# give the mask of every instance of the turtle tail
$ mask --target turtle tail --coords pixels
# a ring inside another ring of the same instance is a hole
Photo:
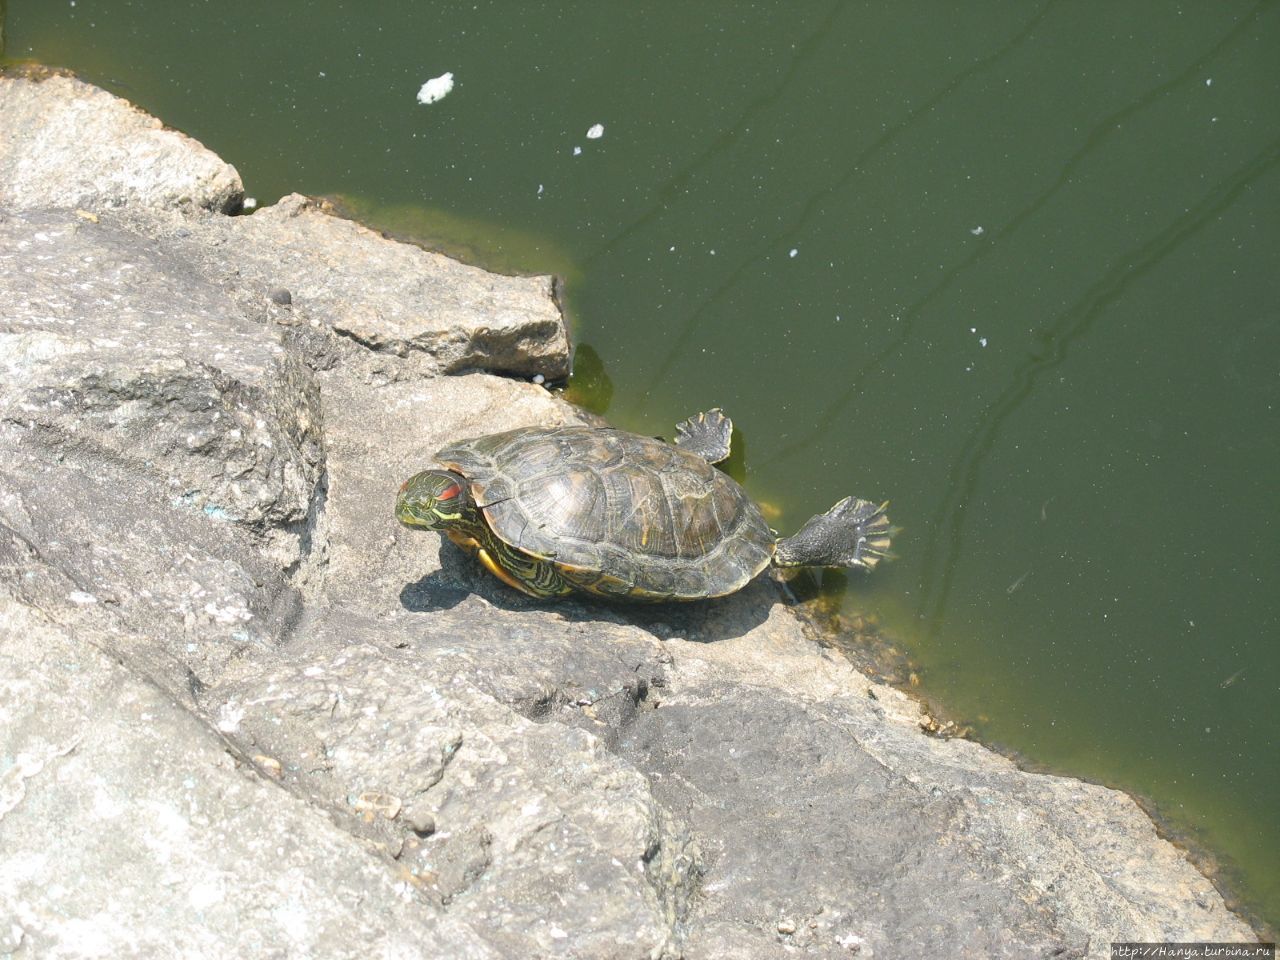
[[[892,529],[886,512],[887,502],[877,505],[869,501],[847,497],[823,514],[813,517],[794,535],[778,542],[773,558],[774,565],[781,567],[813,566],[818,567],[853,567],[871,570],[888,555],[891,543]]]

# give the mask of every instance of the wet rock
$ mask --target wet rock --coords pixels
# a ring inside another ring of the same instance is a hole
[[[39,955],[576,957],[975,956],[1107,956],[1111,940],[1242,940],[1253,934],[1125,795],[1069,779],[1028,774],[971,742],[922,734],[920,709],[898,691],[877,685],[811,638],[767,577],[733,597],[665,610],[533,601],[495,581],[445,539],[397,527],[390,513],[397,486],[448,440],[526,425],[574,422],[585,416],[539,387],[491,374],[562,376],[568,360],[563,326],[545,281],[496,277],[384,239],[301,198],[234,219],[189,198],[204,148],[132,118],[137,112],[80,83],[0,79],[0,103],[22,107],[23,131],[0,130],[0,757],[0,946]],[[78,98],[119,122],[110,134],[127,154],[154,132],[170,136],[147,190],[125,191],[111,173],[55,157],[38,176],[15,157],[37,157],[43,123],[55,144]]]

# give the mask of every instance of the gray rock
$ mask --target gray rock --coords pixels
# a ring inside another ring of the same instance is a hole
[[[151,513],[161,501],[224,523],[243,525],[270,549],[282,567],[298,561],[307,547],[305,526],[323,477],[318,393],[301,352],[281,328],[268,328],[242,311],[224,288],[193,275],[188,261],[162,249],[155,241],[112,222],[85,223],[67,212],[17,212],[0,221],[0,272],[21,271],[24,283],[6,303],[0,335],[0,368],[9,374],[0,383],[0,426],[29,438],[62,437],[57,449],[76,448],[85,462],[111,462],[160,484],[146,492]],[[85,483],[94,483],[93,470],[84,473]]]
[[[426,895],[475,927],[510,954],[614,956],[624,943],[639,956],[662,954],[674,931],[663,905],[689,895],[693,858],[688,837],[653,800],[647,779],[606,749],[599,738],[568,725],[532,722],[478,686],[482,670],[467,678],[462,659],[436,635],[423,637],[409,616],[396,625],[336,613],[299,631],[284,662],[272,670],[246,660],[200,698],[221,729],[248,749],[282,759],[290,781],[339,820],[364,819],[367,834],[417,880]],[[482,620],[466,624],[471,643],[488,639],[490,650],[513,640],[500,625]],[[425,840],[400,816],[405,807],[428,809],[436,830]],[[387,645],[388,628],[414,640],[399,649]]]
[[[105,91],[66,76],[51,75],[39,80],[3,79],[0,85],[0,206],[20,209],[54,207],[92,211],[132,204],[225,211],[240,205],[244,189],[236,170],[192,139],[162,126],[161,122]]]
[[[552,277],[505,277],[465,265],[410,245],[390,243],[370,229],[330,214],[325,206],[294,194],[249,216],[220,222],[226,242],[237,248],[236,270],[243,280],[287,285],[294,308],[322,318],[333,330],[372,350],[416,359],[431,372],[491,371],[561,380],[568,375],[569,346],[565,326],[553,297]]]
[[[489,958],[499,956],[476,929],[412,892],[412,883],[375,851],[329,821],[319,810],[264,779],[204,722],[82,635],[72,635],[39,611],[0,593],[0,755],[9,761],[0,776],[0,915],[11,955],[50,958],[100,956],[270,957],[343,955],[354,944],[374,955]]]
[[[547,279],[498,278],[379,237],[298,197],[245,218],[155,205],[189,193],[208,152],[178,136],[146,192],[126,195],[109,175],[62,163],[35,171],[16,163],[84,104],[123,121],[94,129],[123,150],[150,129],[132,109],[81,83],[0,79],[0,104],[24,104],[23,134],[0,138],[0,379],[0,757],[0,948],[17,956],[611,957],[1107,956],[1111,940],[1246,940],[1254,935],[1126,795],[1066,778],[1029,774],[972,742],[924,736],[920,707],[898,691],[874,684],[808,634],[768,577],[733,597],[672,609],[536,603],[492,579],[446,540],[397,527],[390,513],[397,486],[448,440],[524,425],[576,422],[583,416],[540,387],[491,373],[563,375],[569,348]]]

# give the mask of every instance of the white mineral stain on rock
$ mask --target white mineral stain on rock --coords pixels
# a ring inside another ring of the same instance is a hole
[[[101,820],[113,819],[125,812],[125,808],[114,795],[109,792],[102,783],[97,783],[94,788],[92,806],[92,811],[95,818]]]
[[[194,910],[201,911],[223,900],[225,895],[219,885],[207,880],[196,883],[188,893],[188,902]]]
[[[227,733],[235,732],[238,728],[245,715],[245,710],[243,706],[229,703],[224,705],[220,709],[217,724],[217,729],[222,732]]]
[[[300,942],[306,938],[310,929],[310,925],[308,911],[300,902],[292,900],[278,906],[272,911],[272,915],[285,935],[291,940]]]
[[[227,624],[246,621],[252,618],[252,615],[242,603],[232,602],[221,606],[211,600],[203,607],[203,612],[211,617],[217,622]]]
[[[169,865],[174,857],[189,846],[193,826],[182,812],[163,799],[144,799],[138,805],[147,817],[148,827],[144,842],[160,864]]]
[[[431,79],[422,85],[417,95],[418,102],[422,104],[434,104],[449,94],[454,86],[454,76],[452,72],[447,72],[439,76]]]
[[[0,334],[0,364],[14,372],[20,369],[43,363],[65,354],[77,352],[78,348],[68,339],[56,334],[40,331],[30,333],[18,334]]]

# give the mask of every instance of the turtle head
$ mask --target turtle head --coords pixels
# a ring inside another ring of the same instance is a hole
[[[417,474],[401,485],[396,504],[396,518],[406,526],[439,530],[468,521],[474,511],[468,496],[468,482],[462,475],[446,470],[429,470]]]

